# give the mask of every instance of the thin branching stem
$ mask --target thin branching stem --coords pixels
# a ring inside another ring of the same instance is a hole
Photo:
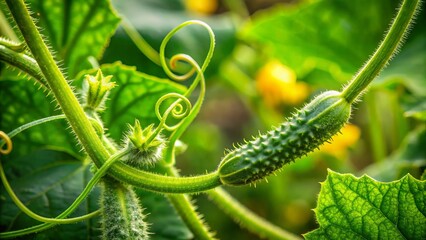
[[[367,87],[384,68],[392,57],[396,54],[404,39],[404,36],[410,31],[408,31],[416,13],[419,8],[421,1],[419,0],[404,0],[385,37],[375,52],[349,83],[342,91],[342,96],[350,103],[354,102],[362,93]]]

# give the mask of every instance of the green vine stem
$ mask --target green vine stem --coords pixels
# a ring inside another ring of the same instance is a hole
[[[90,187],[88,190],[84,189],[84,190],[70,207],[65,211],[55,218],[45,217],[39,215],[33,212],[22,203],[12,189],[6,177],[1,161],[0,162],[0,177],[2,181],[6,191],[8,193],[12,200],[19,209],[30,217],[38,221],[47,223],[62,224],[68,224],[77,222],[85,220],[90,218],[99,214],[99,210],[93,212],[82,216],[72,218],[62,219],[59,217],[62,215],[68,215],[78,207],[82,200],[86,199],[85,198],[92,188]]]
[[[22,53],[23,52],[26,50],[26,46],[25,43],[19,43],[8,39],[1,36],[0,37],[0,45],[2,45],[14,51]]]
[[[47,46],[44,42],[33,21],[23,0],[6,0],[6,3],[31,52],[38,64],[54,95],[67,118],[73,130],[78,137],[82,145],[88,154],[99,168],[105,160],[109,158],[109,155],[86,116],[76,97],[72,91],[50,52]]]
[[[182,194],[168,194],[167,197],[173,205],[181,217],[188,227],[193,233],[197,239],[212,239],[212,235],[209,231],[209,229],[203,221],[201,216],[196,212],[196,208],[191,201],[189,196]],[[168,165],[164,169],[169,176],[179,177],[179,176],[174,166]],[[109,139],[105,138],[105,144],[111,146],[112,151],[117,151]]]
[[[59,114],[61,115],[57,115],[51,116],[33,121],[23,125],[13,130],[6,135],[10,138],[12,138],[18,134],[28,129],[36,126],[42,124],[52,121],[62,119],[66,119],[66,116],[63,114]],[[88,118],[99,132],[102,127],[103,126],[99,126],[97,120],[90,117]],[[0,149],[5,143],[4,139],[0,139]]]
[[[39,67],[37,63],[34,59],[27,55],[23,53],[15,51],[4,45],[0,43],[0,59],[6,63],[23,71],[34,78],[42,86],[47,89],[49,89],[48,85],[41,72]]]
[[[67,118],[73,130],[87,153],[97,166],[101,167],[110,156],[108,150],[103,146],[102,141],[97,134],[78,101],[57,65],[37,29],[31,18],[23,0],[6,0],[7,5],[21,32],[28,46],[39,66],[55,97]],[[138,187],[153,191],[169,193],[193,193],[207,190],[218,186],[222,184],[219,179],[217,171],[204,175],[189,177],[168,177],[139,170],[117,161],[110,169],[107,173],[119,180]]]
[[[170,201],[173,205],[182,219],[186,224],[186,225],[191,231],[194,235],[195,239],[214,239],[212,231],[210,232],[206,224],[203,220],[201,216],[196,212],[196,208],[193,204],[189,196],[182,194],[169,194],[167,196]]]
[[[384,39],[371,57],[363,67],[359,71],[350,82],[342,91],[342,96],[350,103],[354,102],[362,93],[370,83],[380,72],[384,68],[388,62],[398,50],[416,14],[417,10],[421,4],[421,0],[404,0],[398,12],[398,13]]]
[[[191,231],[194,235],[196,239],[213,239],[213,233],[209,231],[209,228],[202,218],[202,216],[196,212],[196,208],[191,200],[189,196],[182,194],[168,194],[167,197],[173,205],[176,210]],[[174,166],[168,165],[166,168],[167,173],[172,176],[179,176],[179,175]]]
[[[14,193],[4,174],[0,161],[0,174],[6,188],[12,199],[21,210],[37,220],[48,222],[48,223],[43,224],[20,230],[1,233],[0,238],[6,238],[19,236],[41,231],[52,227],[57,224],[67,223],[61,219],[67,216],[86,198],[90,191],[111,166],[116,161],[126,154],[128,153],[125,150],[120,151],[104,164],[97,172],[80,195],[72,205],[55,219],[42,217],[32,212],[23,205]],[[167,195],[182,217],[197,237],[201,239],[210,239],[211,234],[198,214],[196,213],[195,208],[187,196],[175,194],[171,195]],[[8,154],[12,149],[12,141],[9,139],[25,130],[35,126],[55,120],[64,119],[65,115],[58,115],[37,120],[26,124],[12,131],[8,135],[0,131],[0,136],[3,141],[0,145],[1,148],[4,144],[8,145],[6,149],[2,149],[2,154]],[[169,175],[178,176],[175,170],[170,166],[167,170]],[[85,219],[73,218],[75,219],[65,219],[68,221],[77,221]],[[118,151],[108,142],[114,152]],[[87,218],[99,213],[94,211],[93,215],[87,215]]]
[[[169,148],[166,148],[164,155],[165,162],[168,164],[173,165],[174,161],[174,146],[176,142],[181,136],[188,126],[190,125],[197,115],[203,102],[205,94],[205,81],[203,73],[209,64],[214,52],[215,40],[214,34],[211,28],[206,23],[195,20],[191,20],[183,23],[168,33],[164,39],[160,47],[160,61],[164,71],[171,78],[175,80],[182,81],[191,77],[196,71],[197,75],[193,82],[184,95],[185,97],[189,97],[200,82],[200,91],[196,102],[188,115],[171,134],[169,140]],[[200,68],[196,61],[189,56],[184,54],[180,54],[173,56],[170,60],[171,69],[166,62],[165,51],[167,45],[170,39],[180,30],[185,27],[193,24],[201,26],[207,30],[210,40],[209,50],[201,67]],[[176,75],[170,70],[174,69],[179,61],[187,62],[192,67],[190,71],[183,75]],[[178,99],[177,101],[182,101]]]
[[[161,66],[161,63],[159,54],[143,37],[135,28],[128,19],[127,20],[125,16],[120,16],[122,20],[121,25],[121,26],[132,41],[141,52],[143,54],[150,60],[154,63],[159,66]],[[184,63],[177,63],[176,67],[174,70],[179,73],[186,72],[185,67],[186,67]]]
[[[64,212],[60,214],[55,218],[50,218],[41,216],[33,212],[24,205],[19,199],[13,191],[5,175],[2,165],[0,160],[0,176],[4,185],[6,190],[10,196],[13,202],[17,205],[19,209],[30,217],[36,220],[43,222],[49,223],[64,224],[73,223],[87,219],[96,215],[100,212],[96,211],[87,215],[80,217],[65,219],[61,219],[72,213],[81,203],[88,195],[93,188],[105,174],[108,169],[112,164],[123,156],[129,152],[124,151],[120,151],[111,157],[96,173],[86,186],[80,195],[76,199]]]
[[[124,16],[120,16],[122,20],[121,23],[122,28],[123,28],[126,33],[141,52],[150,60],[154,63],[158,65],[161,65],[160,60],[158,52],[154,49],[148,43],[138,32],[134,27]]]
[[[208,25],[199,21],[189,21],[181,24],[167,34],[160,47],[160,58],[161,64],[164,70],[169,77],[175,80],[182,81],[186,80],[196,73],[197,75],[192,83],[184,95],[173,93],[167,94],[161,97],[157,102],[155,107],[155,111],[160,123],[157,128],[157,132],[161,129],[165,129],[172,132],[168,140],[169,147],[165,150],[162,164],[165,168],[168,174],[175,177],[180,177],[174,166],[175,160],[175,156],[174,147],[176,142],[194,119],[197,115],[201,107],[205,94],[205,79],[203,73],[208,65],[213,54],[214,48],[214,33]],[[170,65],[173,70],[176,70],[180,61],[188,64],[192,67],[190,71],[182,75],[177,75],[173,73],[166,62],[165,53],[165,49],[169,40],[181,29],[191,24],[200,25],[208,31],[210,39],[210,47],[201,68],[191,56],[184,54],[178,54],[173,56],[170,60]],[[196,209],[189,196],[181,194],[168,194],[167,196],[183,220],[194,235],[196,239],[213,239],[213,235],[204,221],[203,222],[202,216],[197,213]],[[188,99],[198,84],[200,82],[200,91],[193,107],[191,103]],[[172,98],[177,98],[166,110],[162,115],[160,112],[160,107],[163,101]],[[169,126],[166,121],[170,115],[175,119],[180,121],[176,124]]]
[[[47,223],[42,224],[19,230],[0,233],[0,238],[12,238],[33,233],[42,231],[50,228],[58,224],[72,223],[90,218],[100,213],[100,209],[89,214],[77,218],[63,219],[73,212],[77,208],[103,176],[112,164],[126,154],[128,152],[122,151],[114,155],[97,171],[93,177],[88,183],[80,195],[76,199],[65,211],[60,214],[55,218],[46,218],[39,216],[28,209],[20,201],[14,193],[11,188],[5,176],[2,166],[0,161],[0,175],[3,183],[7,191],[17,206],[24,212],[31,217],[37,220],[42,221]]]
[[[221,188],[217,188],[212,190],[206,191],[211,200],[217,204],[226,213],[236,222],[241,226],[258,235],[262,237],[267,239],[288,240],[300,240],[301,238],[276,226],[257,215],[248,209],[229,195],[226,191]]]

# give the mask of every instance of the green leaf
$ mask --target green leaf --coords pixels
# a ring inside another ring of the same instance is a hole
[[[305,235],[306,239],[410,239],[426,239],[426,181],[421,181],[414,179],[411,175],[407,175],[400,180],[388,183],[378,182],[367,176],[357,178],[352,175],[346,174],[340,174],[329,170],[327,180],[323,183],[319,196],[317,208],[315,210],[320,228],[313,231]]]
[[[373,52],[388,26],[398,1],[387,2],[362,0],[358,1],[328,0],[330,1],[302,1],[302,3],[288,6],[278,6],[255,14],[252,21],[245,27],[241,33],[242,38],[256,44],[260,44],[262,51],[267,53],[271,57],[276,58],[296,70],[297,74],[306,80],[322,84],[329,83],[329,87],[340,87],[339,81],[346,81],[367,60],[369,55]]]
[[[2,158],[6,173],[13,189],[23,203],[33,211],[43,216],[52,217],[56,217],[70,205],[81,192],[91,178],[92,174],[89,169],[89,164],[81,161],[66,152],[53,150],[39,150],[29,155],[19,158],[6,161]],[[87,221],[74,224],[59,225],[51,229],[37,234],[33,236],[25,236],[21,239],[31,239],[35,237],[39,239],[96,239],[100,235],[99,230],[98,219],[94,218]],[[33,220],[21,212],[14,204],[7,195],[6,191],[2,187],[0,195],[0,232],[20,229],[40,224],[40,222]],[[80,216],[91,212],[98,209],[98,200],[99,192],[96,187],[85,201],[71,216]]]
[[[111,81],[115,82],[118,86],[112,90],[109,99],[106,103],[106,111],[102,114],[102,118],[112,137],[117,140],[121,139],[123,132],[127,131],[127,123],[133,124],[135,119],[139,119],[143,127],[159,121],[156,116],[154,111],[157,100],[162,96],[170,92],[183,93],[185,89],[182,85],[174,83],[167,79],[162,79],[136,71],[136,67],[129,67],[118,62],[113,64],[107,64],[100,66],[104,76],[113,75]],[[93,74],[95,71],[89,71],[79,75],[77,78],[80,84],[85,74]]]
[[[7,133],[22,125],[33,121],[39,119],[54,115],[61,114],[61,111],[56,107],[52,96],[46,97],[46,93],[41,91],[39,88],[28,81],[5,80],[0,82],[0,126],[1,130]],[[12,139],[14,149],[10,155],[4,157],[5,159],[26,155],[47,145],[59,147],[62,149],[76,153],[78,153],[80,149],[75,138],[71,133],[71,130],[65,120],[57,120],[34,127],[19,134]]]
[[[69,76],[74,77],[80,70],[91,68],[88,58],[91,57],[98,59],[102,56],[104,49],[109,42],[110,37],[112,36],[120,20],[112,8],[108,0],[64,0],[51,0],[45,1],[33,0],[29,2],[30,8],[38,22],[43,34],[57,54],[57,59],[63,63],[67,70]]]

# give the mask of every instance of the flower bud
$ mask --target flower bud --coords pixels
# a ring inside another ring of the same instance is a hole
[[[134,126],[130,126],[130,130],[126,137],[126,147],[130,149],[130,152],[124,160],[128,164],[132,166],[140,168],[145,165],[153,164],[161,159],[164,146],[164,139],[158,134],[155,136],[152,135],[156,134],[155,129],[153,123],[144,129],[142,129],[139,121],[135,120]]]
[[[95,76],[89,75],[85,75],[85,80],[83,85],[84,107],[96,111],[100,111],[104,110],[104,105],[110,90],[116,86],[115,82],[110,81],[113,76],[103,76],[102,72],[100,68]]]

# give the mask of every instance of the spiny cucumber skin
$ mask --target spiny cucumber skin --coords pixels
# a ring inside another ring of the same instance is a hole
[[[290,118],[286,122],[264,134],[244,144],[230,152],[224,157],[219,166],[219,175],[223,184],[236,186],[251,183],[264,178],[280,168],[286,164],[294,161],[298,158],[314,150],[337,134],[348,121],[351,113],[351,105],[336,91],[327,91],[314,99]]]
[[[126,240],[128,239],[143,240],[149,239],[148,232],[148,227],[144,220],[145,217],[140,206],[139,201],[134,191],[130,186],[126,186],[119,182],[106,176],[103,180],[103,186],[101,198],[102,218],[102,240]]]

